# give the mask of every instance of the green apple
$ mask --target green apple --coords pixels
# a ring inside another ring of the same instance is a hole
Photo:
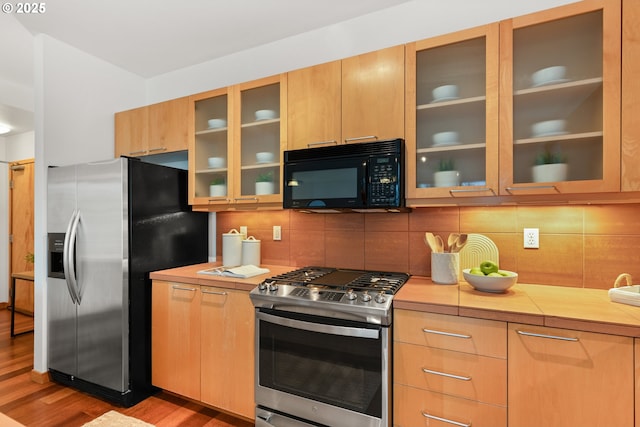
[[[469,272],[471,273],[469,274],[484,276],[484,274],[479,267],[473,267],[475,268],[471,268]]]
[[[507,271],[503,270],[499,270],[498,273],[501,275],[506,277],[512,275]]]
[[[497,272],[493,272],[486,275],[489,277],[504,277],[503,275]]]
[[[496,273],[500,270],[499,269],[498,265],[492,261],[487,260],[487,261],[482,262],[480,265],[480,269],[485,275],[489,275],[491,273]]]

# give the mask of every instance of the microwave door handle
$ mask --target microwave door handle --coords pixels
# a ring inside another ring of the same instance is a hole
[[[258,319],[282,326],[308,331],[323,333],[327,334],[372,339],[378,339],[380,335],[380,331],[377,329],[372,329],[331,325],[304,321],[277,316],[257,311],[256,316]]]
[[[71,246],[75,247],[75,235],[72,239],[72,231],[74,228],[74,224],[78,215],[77,210],[74,210],[69,220],[65,234],[63,246],[63,271],[69,294],[74,304],[78,303],[73,282],[71,278],[72,273],[75,279],[75,272],[72,270],[76,267],[71,265],[71,260],[73,252]]]
[[[369,179],[370,179],[368,171],[369,171],[369,160],[362,162],[362,171],[363,190],[361,193],[361,199],[363,206],[367,206],[368,202],[368,198],[370,197],[369,190],[370,192],[370,185]]]

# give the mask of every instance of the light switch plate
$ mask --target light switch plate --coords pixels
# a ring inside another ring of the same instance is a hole
[[[274,225],[273,228],[273,240],[276,241],[280,241],[281,239],[281,226],[277,225]]]

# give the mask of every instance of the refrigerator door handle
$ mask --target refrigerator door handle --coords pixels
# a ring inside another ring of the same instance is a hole
[[[77,291],[77,282],[75,272],[75,264],[73,255],[75,252],[75,247],[77,230],[77,226],[80,218],[79,211],[74,210],[69,221],[65,235],[63,250],[63,268],[65,279],[69,293],[74,304],[80,304],[79,297]]]

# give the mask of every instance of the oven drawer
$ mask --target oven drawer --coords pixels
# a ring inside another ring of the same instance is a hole
[[[507,370],[506,359],[502,359],[423,346],[412,344],[395,342],[394,347],[394,383],[407,385],[419,388],[448,394],[498,405],[507,405],[506,384]]]
[[[507,408],[433,392],[396,384],[394,388],[394,427],[416,427],[420,426],[439,427],[465,426],[482,427],[507,427]]]
[[[413,311],[412,310],[394,310],[394,341],[403,342],[438,348],[501,358],[506,358],[507,350],[506,344],[507,330],[505,322]]]

